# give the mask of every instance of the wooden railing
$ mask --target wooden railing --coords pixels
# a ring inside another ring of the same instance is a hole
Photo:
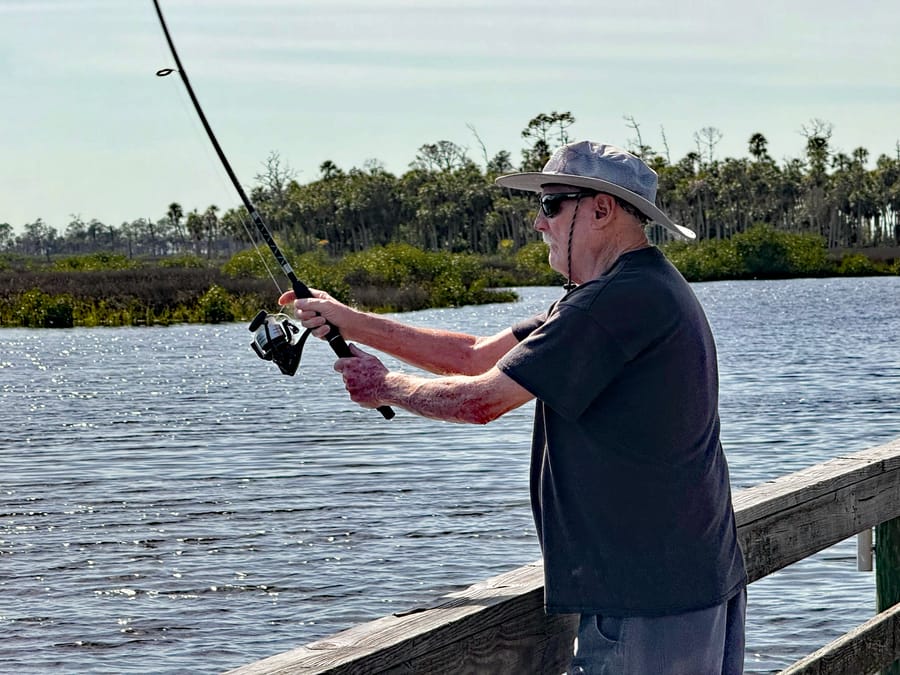
[[[558,675],[564,671],[571,656],[576,617],[568,615],[547,616],[543,610],[543,580],[540,562],[514,570],[444,597],[431,606],[362,624],[318,641],[231,671],[231,675],[420,673],[437,674],[482,673],[526,673]],[[888,444],[838,458],[737,493],[734,500],[739,536],[752,582],[880,523],[900,517],[900,439]],[[900,607],[895,606],[783,672],[787,675],[854,675],[874,671],[900,658]]]

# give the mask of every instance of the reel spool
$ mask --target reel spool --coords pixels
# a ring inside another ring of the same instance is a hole
[[[249,326],[249,330],[255,333],[251,346],[258,356],[264,360],[273,361],[279,368],[283,374],[293,376],[299,367],[303,347],[311,331],[307,330],[302,332],[298,326],[293,323],[288,316],[282,313],[270,314],[261,309]]]

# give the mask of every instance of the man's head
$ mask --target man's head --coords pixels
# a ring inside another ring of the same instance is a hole
[[[635,212],[648,220],[658,223],[677,236],[693,240],[696,235],[692,230],[674,223],[655,204],[658,181],[657,174],[639,158],[615,146],[587,141],[581,141],[562,146],[556,150],[540,172],[531,172],[511,174],[497,178],[497,184],[513,189],[543,193],[545,186],[562,185],[588,192],[603,193],[613,196],[626,212]]]

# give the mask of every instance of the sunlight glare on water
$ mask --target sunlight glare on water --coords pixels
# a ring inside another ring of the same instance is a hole
[[[0,670],[22,672],[218,672],[301,645],[359,622],[429,603],[438,596],[540,558],[528,502],[528,456],[532,410],[528,405],[483,428],[419,420],[401,410],[390,423],[348,401],[324,344],[309,343],[298,375],[284,378],[251,352],[245,324],[156,328],[106,328],[47,331],[0,329],[0,626]],[[900,331],[900,278],[698,283],[694,289],[706,308],[719,346],[723,437],[735,490],[900,436],[900,362],[895,340]],[[847,541],[750,586],[746,672],[767,673],[784,667],[869,618],[874,612],[874,575],[855,572],[855,542]],[[489,335],[548,305],[562,294],[559,289],[520,289],[520,303],[410,313],[404,321]]]

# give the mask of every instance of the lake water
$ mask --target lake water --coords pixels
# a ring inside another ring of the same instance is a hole
[[[530,404],[483,428],[426,421],[401,411],[389,422],[348,402],[326,345],[310,341],[299,374],[289,379],[251,353],[246,324],[57,330],[0,329],[0,672],[216,673],[312,641],[361,621],[428,603],[440,595],[540,558],[527,503]],[[722,431],[735,491],[825,460],[900,438],[900,277],[879,278],[696,283],[719,344]],[[854,540],[849,540],[749,587],[747,673],[775,672],[871,617],[875,604],[874,574],[856,572]],[[558,288],[521,289],[518,303],[405,314],[406,321],[488,335],[546,306],[561,294]]]

